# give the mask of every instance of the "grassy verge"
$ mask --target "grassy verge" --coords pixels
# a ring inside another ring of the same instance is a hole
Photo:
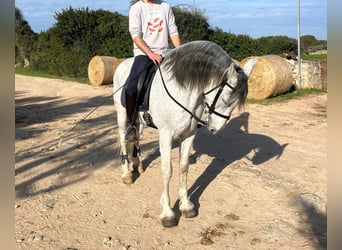
[[[309,95],[318,94],[322,94],[327,93],[327,91],[322,89],[316,89],[310,88],[312,89],[300,89],[296,90],[280,95],[274,97],[268,98],[261,100],[251,99],[247,99],[247,104],[261,104],[266,105],[281,102],[288,101],[297,98],[303,97]]]
[[[60,76],[52,75],[44,72],[36,71],[31,70],[26,68],[16,67],[15,70],[15,74],[19,74],[29,76],[37,77],[52,78],[65,80],[70,81],[75,81],[81,83],[90,84],[89,79],[87,78],[77,78]]]
[[[327,54],[309,54],[305,55],[302,55],[301,58],[303,60],[327,60]]]

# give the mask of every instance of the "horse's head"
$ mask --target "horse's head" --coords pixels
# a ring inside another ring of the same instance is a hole
[[[241,108],[244,104],[246,100],[248,91],[248,76],[236,63],[231,63],[226,72],[221,83],[218,85],[207,90],[204,94],[205,101],[206,105],[204,112],[207,124],[208,130],[214,134],[224,127],[224,126],[228,121],[233,110],[237,107]],[[251,72],[249,70],[248,74]]]
[[[206,125],[211,132],[215,133],[221,129],[227,122],[232,112],[237,106],[241,107],[244,105],[248,91],[248,76],[253,69],[255,62],[245,65],[243,70],[230,58],[226,51],[216,44],[209,41],[194,41],[183,45],[171,51],[166,55],[163,63],[165,67],[176,80],[179,85],[185,89],[197,89],[203,91],[206,105],[204,110],[206,118]]]

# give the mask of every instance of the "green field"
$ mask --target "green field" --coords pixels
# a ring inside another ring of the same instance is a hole
[[[31,70],[27,68],[17,67],[15,69],[15,74],[19,74],[36,77],[53,78],[65,80],[71,81],[75,81],[81,83],[85,83],[90,84],[89,79],[87,78],[77,78],[58,76],[49,74],[44,72],[36,71]]]
[[[300,57],[304,60],[327,60],[327,54],[309,54],[305,55],[303,55]]]

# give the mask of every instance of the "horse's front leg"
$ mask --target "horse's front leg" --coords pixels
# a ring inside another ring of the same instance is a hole
[[[180,157],[179,183],[179,192],[178,192],[180,204],[179,209],[183,215],[187,218],[191,218],[196,216],[197,214],[194,205],[190,200],[188,196],[187,187],[187,178],[189,166],[189,156],[191,148],[195,135],[193,135],[181,141],[179,149]]]
[[[171,209],[170,205],[169,188],[169,184],[172,174],[171,150],[172,148],[172,136],[162,131],[160,131],[160,139],[159,139],[161,159],[161,172],[163,180],[163,188],[160,200],[162,207],[162,212],[160,215],[161,222],[164,227],[171,227],[177,225],[177,220],[176,220],[174,211]]]

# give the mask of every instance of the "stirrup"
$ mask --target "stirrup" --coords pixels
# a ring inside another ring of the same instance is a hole
[[[130,142],[138,140],[137,131],[137,130],[136,126],[132,125],[129,125],[127,128],[125,136],[125,140],[128,141],[132,141]]]

